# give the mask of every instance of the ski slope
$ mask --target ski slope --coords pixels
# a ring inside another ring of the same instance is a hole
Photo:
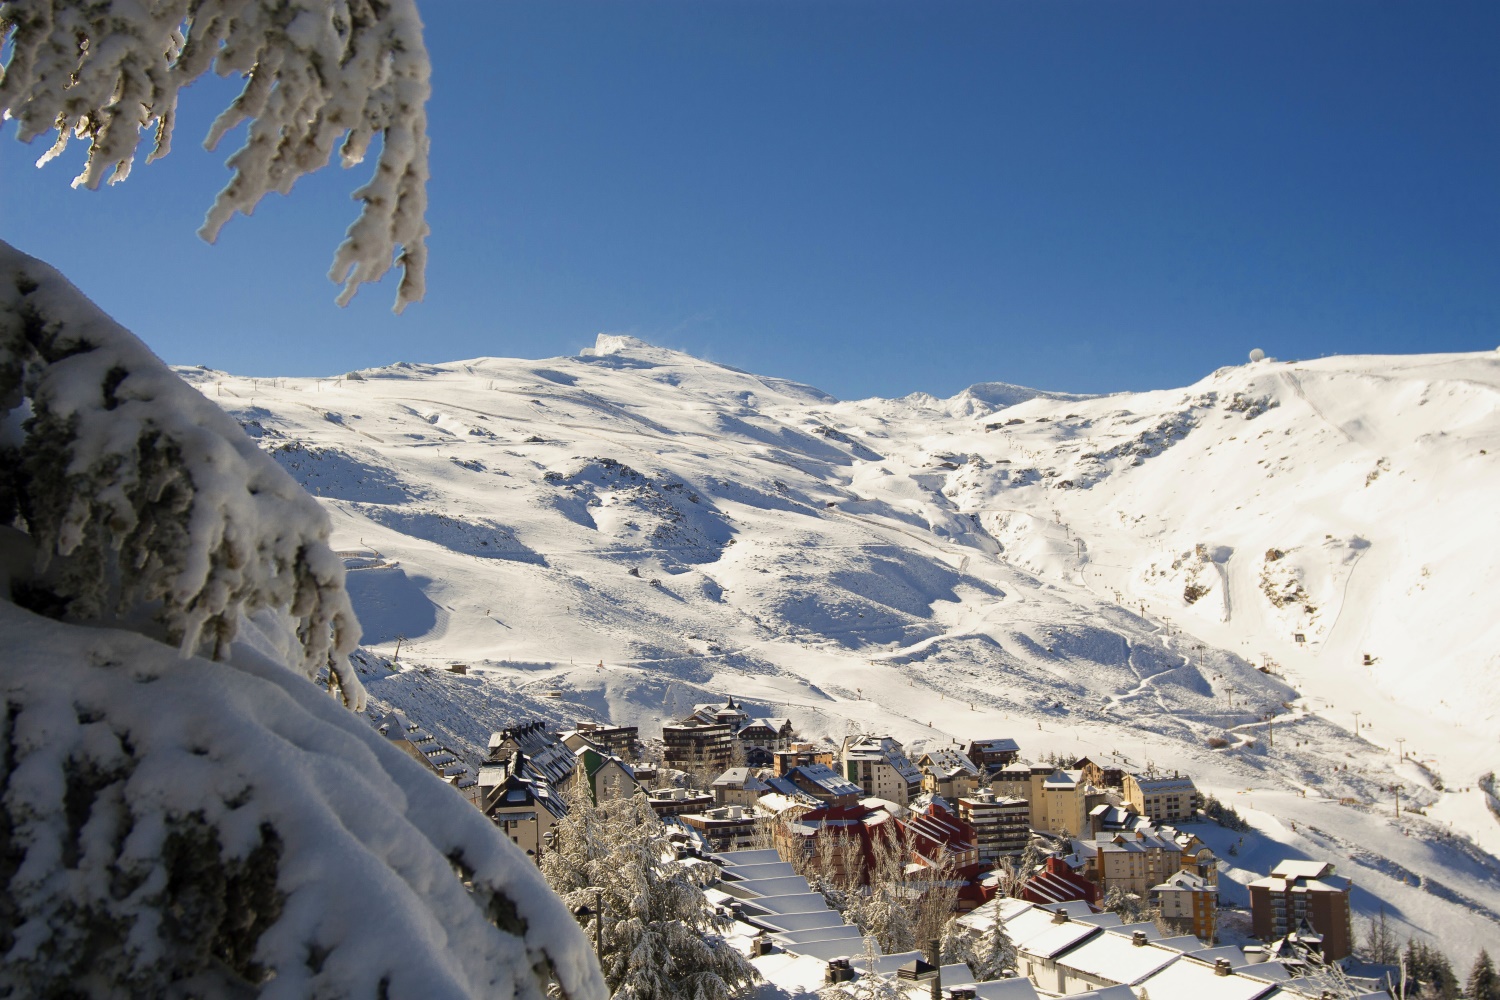
[[[727,368],[624,337],[605,336],[577,358],[401,364],[324,379],[252,380],[198,368],[178,370],[243,424],[330,511],[363,627],[371,695],[408,710],[456,748],[476,755],[492,727],[538,713],[558,721],[594,716],[652,730],[699,702],[731,693],[813,735],[877,729],[916,743],[1011,734],[1029,752],[1090,753],[1183,770],[1255,820],[1233,877],[1248,882],[1281,856],[1328,857],[1357,882],[1356,907],[1439,937],[1460,961],[1500,941],[1500,828],[1477,782],[1500,763],[1500,621],[1494,497],[1500,494],[1500,354],[1330,358],[1225,368],[1182,390],[1086,397],[984,382],[956,396],[839,401],[811,387]],[[400,641],[400,671],[386,669]]]

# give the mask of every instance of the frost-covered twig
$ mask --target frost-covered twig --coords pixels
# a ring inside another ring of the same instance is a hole
[[[55,129],[57,138],[38,166],[59,155],[74,135],[88,142],[88,158],[74,185],[95,188],[103,181],[119,182],[128,176],[146,128],[155,131],[150,160],[169,152],[180,90],[210,70],[222,76],[243,75],[245,88],[211,126],[206,144],[211,150],[229,131],[248,120],[247,142],[227,162],[235,173],[209,210],[200,234],[211,243],[234,212],[248,213],[272,190],[286,195],[299,177],[327,165],[337,144],[345,168],[360,163],[377,134],[383,141],[373,178],[353,194],[364,206],[336,253],[329,278],[345,285],[338,302],[346,305],[361,283],[379,281],[395,262],[403,269],[395,309],[424,297],[426,184],[428,168],[425,103],[430,93],[430,69],[414,0],[73,0],[28,0],[0,4],[0,43],[14,46],[0,73],[0,121],[15,120],[23,142]]]

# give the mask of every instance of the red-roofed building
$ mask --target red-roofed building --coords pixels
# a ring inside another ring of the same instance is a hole
[[[1028,879],[1021,894],[1023,900],[1040,904],[1049,904],[1075,900],[1085,901],[1097,909],[1098,888],[1091,880],[1073,871],[1066,861],[1060,858],[1048,858],[1042,871]]]
[[[904,822],[903,827],[912,862],[931,869],[948,862],[952,865],[950,880],[961,883],[958,895],[959,910],[967,911],[985,902],[993,894],[983,888],[979,876],[981,867],[976,833],[973,827],[938,802],[932,802],[922,811],[914,814]]]
[[[923,810],[909,817],[903,825],[913,861],[928,867],[936,867],[946,859],[951,861],[956,877],[972,879],[977,877],[979,870],[979,857],[976,834],[973,827],[934,801]]]
[[[866,882],[874,861],[873,840],[879,837],[902,837],[900,826],[887,810],[857,804],[848,806],[824,806],[804,812],[777,826],[775,834],[777,849],[783,858],[803,857],[815,866],[825,864],[841,878],[849,878],[861,884]]]

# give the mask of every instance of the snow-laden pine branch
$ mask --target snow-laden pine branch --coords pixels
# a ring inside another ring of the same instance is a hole
[[[245,88],[212,125],[205,144],[212,150],[228,132],[248,121],[247,140],[227,161],[234,173],[210,209],[199,234],[211,243],[235,212],[249,214],[268,192],[288,193],[297,179],[328,164],[336,145],[345,168],[360,163],[377,135],[382,142],[373,177],[353,194],[364,206],[336,252],[329,278],[345,285],[338,302],[346,305],[362,283],[379,281],[395,262],[403,269],[395,309],[424,297],[426,184],[428,168],[425,103],[430,93],[430,70],[414,0],[93,0],[31,0],[0,4],[0,43],[14,46],[0,73],[0,120],[13,119],[24,142],[55,129],[58,138],[37,165],[57,157],[74,136],[88,142],[88,157],[73,186],[95,187],[127,178],[147,128],[154,133],[149,161],[169,152],[180,91],[207,72],[244,77]]]
[[[547,1000],[553,983],[564,1000],[607,1000],[588,941],[530,862],[480,811],[352,714],[276,663],[240,645],[228,664],[181,658],[166,646],[131,632],[52,621],[0,600],[0,625],[6,656],[0,687],[0,993],[8,997],[200,997],[287,1000],[315,997],[403,1000]]]
[[[88,301],[56,271],[0,242],[0,524],[22,526],[3,537],[11,596],[33,609],[72,620],[113,623],[150,633],[156,627],[184,652],[225,659],[242,619],[263,611],[287,619],[300,648],[284,651],[289,664],[311,679],[327,667],[330,681],[353,707],[362,706],[364,691],[348,660],[360,633],[343,585],[343,565],[327,544],[329,525],[321,508],[223,412],[168,369],[145,345]],[[13,565],[25,555],[29,568]]]

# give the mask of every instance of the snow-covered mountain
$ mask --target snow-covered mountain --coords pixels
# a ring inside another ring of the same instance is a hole
[[[405,706],[459,749],[475,752],[491,727],[538,712],[558,721],[591,715],[651,729],[707,697],[733,694],[814,734],[873,728],[912,742],[1015,735],[1029,752],[1089,753],[1185,769],[1256,822],[1231,875],[1244,882],[1284,856],[1332,857],[1357,883],[1356,905],[1454,941],[1500,944],[1500,825],[1481,777],[1500,765],[1500,521],[1500,354],[1339,358],[1225,368],[1183,390],[1087,397],[984,382],[953,397],[841,402],[811,387],[731,369],[624,337],[603,336],[578,358],[393,365],[334,378],[253,380],[197,368],[178,371],[235,416],[331,513],[373,666],[400,643],[403,666],[469,665],[467,677],[414,668],[369,680],[375,698]]]

